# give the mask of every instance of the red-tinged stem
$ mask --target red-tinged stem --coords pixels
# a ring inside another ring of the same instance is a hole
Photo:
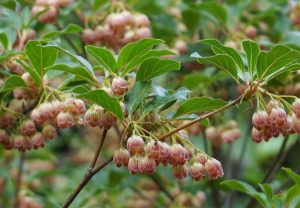
[[[172,135],[176,133],[181,130],[193,125],[204,119],[208,118],[231,107],[236,105],[237,104],[242,100],[243,96],[241,96],[236,99],[232,101],[226,105],[222,107],[208,113],[203,115],[196,119],[179,127],[178,127],[164,135],[163,134],[160,138],[159,136],[159,140],[163,140]]]

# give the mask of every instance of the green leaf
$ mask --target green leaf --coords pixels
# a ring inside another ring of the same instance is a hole
[[[29,41],[26,45],[25,52],[34,68],[38,74],[42,77],[44,74],[44,69],[54,64],[56,60],[57,56],[58,53],[54,50],[51,48],[46,48],[41,46],[39,41]]]
[[[299,187],[300,185],[300,175],[297,174],[289,168],[282,168],[290,177]]]
[[[285,199],[285,203],[286,207],[289,207],[289,205],[295,198],[296,197],[300,196],[300,187],[299,185],[295,185],[290,188],[289,189],[286,194]]]
[[[162,60],[158,58],[150,58],[148,59],[147,59],[141,64],[136,76],[136,80],[141,81],[146,81],[150,80],[155,77],[174,70],[179,70],[180,68],[180,63],[174,60]]]
[[[225,186],[231,189],[248,194],[249,195],[256,199],[263,207],[266,207],[267,203],[267,201],[265,197],[262,193],[257,192],[254,187],[253,187],[249,184],[241,181],[235,180],[226,180],[221,183],[222,186]]]
[[[4,33],[0,33],[0,41],[3,47],[3,48],[7,50],[9,47],[9,40],[6,34]]]
[[[265,80],[268,81],[269,81],[274,78],[283,73],[292,71],[299,70],[300,68],[300,63],[294,63],[296,64],[292,64],[285,67],[280,68],[280,69],[275,71],[275,72],[272,73],[267,76],[266,76]]]
[[[137,81],[131,89],[126,93],[125,98],[126,107],[129,114],[130,114],[135,111],[139,104],[143,105],[142,101],[146,93],[151,90],[151,84],[147,82],[145,82]]]
[[[105,48],[98,47],[90,45],[89,44],[86,48],[87,53],[91,55],[94,59],[95,58],[98,63],[107,71],[112,72],[116,72],[117,67],[116,66],[117,64],[114,56],[112,52],[109,50]]]
[[[186,100],[190,92],[187,88],[181,87],[174,92],[172,93],[156,93],[158,94],[154,96],[152,100],[148,102],[145,106],[145,111],[144,113],[146,114],[150,112],[155,109],[159,110],[157,111],[162,111],[168,108],[174,104],[177,100]]]
[[[223,54],[219,54],[214,56],[208,57],[202,57],[198,58],[198,62],[204,64],[210,64],[215,66],[225,71],[237,82],[238,82],[238,78],[237,71],[235,64],[235,63],[231,57],[227,55]]]
[[[83,31],[83,28],[78,25],[74,24],[69,24],[64,30],[60,31],[53,31],[49,32],[42,36],[42,38],[47,39],[51,39],[59,36],[65,34],[79,33]]]
[[[267,198],[269,201],[270,202],[274,201],[273,200],[273,190],[270,184],[259,184],[259,185],[262,190],[266,194]]]
[[[97,104],[101,106],[106,110],[112,113],[122,121],[124,118],[124,117],[120,103],[117,98],[109,96],[104,90],[100,89],[98,89],[85,93],[81,94],[80,97],[90,100]]]
[[[243,73],[244,71],[244,65],[242,59],[239,54],[235,49],[228,47],[225,46],[217,40],[215,39],[203,39],[205,40],[201,40],[197,42],[206,44],[211,45],[212,49],[215,54],[225,54],[231,57],[234,61],[238,69]]]
[[[221,107],[227,104],[228,103],[220,99],[214,99],[207,97],[195,97],[183,102],[175,114],[174,117],[178,117],[185,114],[196,113],[196,112],[199,113],[203,111],[213,110]]]
[[[197,8],[199,8],[200,13],[204,14],[205,15],[212,20],[217,24],[219,23],[220,24],[226,25],[227,19],[227,13],[225,9],[220,5],[216,3],[212,2],[210,4],[210,2],[208,3],[202,3],[198,4]]]
[[[296,61],[300,61],[300,54],[299,52],[288,47],[283,45],[275,45],[271,50],[267,52],[261,51],[258,57],[257,64],[257,74],[258,78],[263,79],[269,75],[279,70],[284,67],[286,67],[296,62]]]
[[[31,18],[31,12],[29,8],[30,7],[25,7],[22,12],[22,17],[21,15],[23,25],[26,26],[28,26],[29,23]]]
[[[243,50],[245,51],[247,59],[248,67],[248,69],[253,79],[253,76],[256,69],[257,58],[258,58],[260,52],[260,48],[258,44],[255,42],[248,40],[242,42]]]
[[[45,70],[48,71],[53,70],[62,71],[77,75],[79,77],[82,79],[92,83],[95,83],[96,81],[96,77],[93,76],[86,68],[79,66],[75,67],[71,67],[63,64],[57,64],[46,68]]]
[[[136,66],[142,62],[146,57],[144,56],[153,46],[158,44],[163,43],[163,41],[158,39],[148,38],[147,38],[136,42],[127,44],[126,46],[122,48],[118,57],[117,64],[117,70],[119,71],[123,71],[123,75],[124,73],[126,74]]]
[[[3,92],[7,92],[19,87],[26,87],[26,85],[24,81],[20,76],[16,75],[13,75],[9,76],[3,85],[3,86],[0,91],[1,93]]]
[[[51,45],[49,44],[42,47],[47,48],[49,48],[54,49],[59,52],[61,52],[69,56],[75,60],[82,66],[86,68],[93,74],[94,74],[93,68],[87,60],[80,56],[73,54],[67,50],[64,49],[59,46],[55,45]]]

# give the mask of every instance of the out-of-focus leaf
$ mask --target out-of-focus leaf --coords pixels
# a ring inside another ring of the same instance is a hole
[[[227,104],[228,103],[220,99],[214,99],[207,97],[195,97],[183,102],[175,114],[174,117],[178,117],[185,114],[198,113],[203,112],[201,111],[213,110],[221,107]]]
[[[116,72],[117,68],[117,64],[114,56],[112,52],[109,50],[105,48],[98,47],[90,45],[89,44],[86,48],[87,53],[91,55],[94,59],[95,58],[98,63],[107,71],[112,72]]]
[[[270,184],[259,184],[259,185],[262,190],[266,195],[268,200],[269,200],[270,204],[273,200],[273,190]]]
[[[226,25],[227,21],[227,14],[226,10],[222,7],[223,6],[214,2],[205,3],[207,2],[198,4],[197,8],[199,9],[201,13],[206,15],[206,16],[212,20],[217,24],[221,24]]]
[[[300,175],[297,174],[289,168],[284,168],[286,167],[282,168],[290,177],[299,187],[300,185]]]
[[[0,33],[0,41],[3,47],[3,48],[7,50],[9,47],[9,40],[6,34],[4,33]]]
[[[158,58],[150,58],[148,59],[147,59],[143,62],[142,63],[138,71],[136,76],[136,80],[141,81],[148,81],[155,77],[174,70],[179,70],[180,68],[180,63],[174,60],[162,60]]]
[[[300,196],[300,187],[299,185],[295,185],[290,188],[289,189],[286,194],[285,199],[285,204],[288,208],[290,204],[295,198],[295,197]]]
[[[90,100],[97,104],[101,106],[106,110],[112,113],[116,116],[122,121],[124,118],[124,117],[120,103],[117,98],[109,96],[104,90],[100,89],[98,89],[85,93],[81,94],[80,97]]]

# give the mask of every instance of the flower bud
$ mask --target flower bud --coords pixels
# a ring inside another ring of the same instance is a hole
[[[57,123],[59,128],[66,128],[70,127],[74,125],[74,121],[73,117],[70,113],[64,112],[60,112],[57,116]]]
[[[86,107],[84,102],[80,99],[74,99],[74,101],[76,108],[76,113],[80,115],[80,114],[84,114],[86,111]]]
[[[206,154],[202,153],[197,153],[194,157],[195,161],[201,163],[203,165],[207,162],[208,158]]]
[[[212,126],[211,127],[207,127],[205,130],[205,134],[207,139],[213,139],[211,140],[215,139],[220,136],[220,134],[217,128],[216,128]]]
[[[184,178],[188,176],[188,167],[185,165],[174,165],[172,168],[172,173],[174,178],[176,179],[180,179]]]
[[[205,164],[205,168],[207,176],[210,180],[214,179],[212,180],[219,178],[217,177],[222,177],[224,175],[221,163],[217,160],[213,158],[211,159],[209,159]]]
[[[0,114],[0,128],[4,129],[9,128],[14,125],[14,124],[16,120],[15,116],[14,116],[10,113],[6,112],[2,114]]]
[[[27,90],[22,88],[17,88],[13,90],[13,95],[15,98],[20,100],[21,99],[28,99],[29,95]]]
[[[187,160],[187,154],[185,148],[180,144],[173,144],[171,147],[171,157],[170,164],[174,165],[178,164],[183,165]]]
[[[257,111],[259,112],[255,112],[252,117],[252,125],[259,130],[261,130],[267,126],[268,124],[269,119],[268,116],[267,112],[263,111]]]
[[[35,149],[39,148],[44,147],[44,139],[43,135],[39,132],[35,133],[31,138],[31,144],[34,149]]]
[[[25,104],[24,100],[17,99],[13,99],[9,102],[9,106],[8,108],[13,111],[15,112],[22,113],[25,109]]]
[[[254,127],[252,129],[252,138],[254,142],[259,143],[263,140],[264,136],[264,132],[262,129],[261,131],[257,129]]]
[[[129,170],[131,174],[135,174],[139,172],[139,167],[138,169],[139,164],[139,160],[135,155],[133,158],[132,156],[129,160],[128,165],[128,170]]]
[[[293,112],[294,112],[296,116],[300,118],[300,99],[296,99],[293,103],[292,106]]]
[[[105,129],[109,129],[113,126],[117,119],[111,112],[105,111],[103,109],[101,114],[100,112],[100,126],[104,128]]]
[[[50,140],[55,138],[56,136],[57,138],[57,131],[55,127],[49,124],[47,124],[43,127],[42,131],[42,135],[47,139],[51,139]]]
[[[245,34],[248,38],[252,39],[256,39],[255,38],[257,34],[257,31],[255,27],[251,25],[249,26],[245,29]]]
[[[139,136],[135,135],[132,135],[132,136],[128,138],[127,143],[127,148],[131,155],[137,155],[135,154],[139,155],[143,154],[144,150],[144,143],[143,139]]]
[[[92,108],[90,109],[89,109],[86,113],[84,117],[84,122],[86,126],[89,126],[94,127],[99,126],[100,122],[100,116],[99,111],[96,110]]]
[[[161,143],[160,141],[152,141],[148,143],[147,142],[146,149],[146,153],[148,157],[152,159],[157,160],[159,159],[159,155]]]
[[[200,163],[196,163],[198,162],[194,163],[193,164],[190,168],[190,173],[192,178],[197,181],[201,179],[205,176],[205,167]]]
[[[96,43],[97,39],[96,41],[96,35],[95,31],[94,31],[90,29],[86,29],[83,31],[82,38],[83,42],[88,44],[92,44]]]
[[[281,103],[277,100],[271,100],[267,105],[267,113],[270,114],[273,108],[276,108],[281,107],[282,108],[283,107],[282,103]]]
[[[152,174],[155,170],[156,164],[154,160],[150,158],[149,159],[146,155],[146,157],[141,158],[138,164],[138,168],[140,173]]]
[[[134,20],[134,23],[136,27],[148,27],[150,25],[150,21],[146,15],[140,14],[135,15],[133,16]]]
[[[25,136],[29,136],[33,135],[36,131],[36,128],[34,122],[31,120],[27,120],[23,122],[22,123],[19,128],[20,134],[24,135]]]
[[[6,142],[10,139],[7,137],[9,137],[5,130],[1,129],[0,130],[0,144],[1,144],[8,143]]]
[[[171,146],[168,144],[164,142],[163,141],[160,145],[159,154],[159,161],[165,164],[167,164],[171,156]]]
[[[143,39],[144,38],[151,37],[151,30],[147,27],[144,27],[136,29],[135,34],[135,40]]]
[[[113,93],[117,95],[121,95],[125,94],[128,90],[128,86],[125,80],[120,77],[115,77],[112,82],[112,89]]]
[[[22,135],[14,135],[13,137],[14,147],[18,149],[20,151],[25,151],[26,149],[27,144],[25,143],[27,143],[26,138]]]
[[[128,151],[128,150],[124,149],[126,148],[122,148],[120,149],[116,151],[115,151],[114,155],[113,160],[117,167],[126,166],[127,166],[130,159],[130,155]]]

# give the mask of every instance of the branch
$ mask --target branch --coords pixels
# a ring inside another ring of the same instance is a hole
[[[284,150],[288,140],[289,136],[286,136],[283,141],[279,151],[275,158],[274,158],[273,162],[264,178],[261,183],[261,184],[265,183],[270,182],[271,179],[278,170],[280,167],[282,163],[288,154],[284,154]],[[252,198],[251,198],[248,203],[246,207],[248,208],[255,207],[256,201]]]
[[[16,180],[16,185],[15,194],[13,195],[15,195],[14,199],[15,197],[14,207],[17,208],[19,207],[19,202],[20,202],[19,198],[19,194],[22,182],[22,177],[24,166],[25,156],[25,152],[21,152],[20,155],[18,170],[18,172]]]
[[[188,123],[176,128],[168,133],[158,138],[159,140],[163,140],[172,135],[183,129],[184,129],[192,125],[197,123],[202,120],[210,117],[231,107],[235,105],[241,101],[244,96],[243,95],[239,97],[226,105],[220,108],[203,115],[196,119]]]
[[[97,167],[95,167],[96,163],[100,153],[103,146],[103,144],[107,134],[107,130],[105,129],[104,128],[101,140],[94,155],[93,159],[89,168],[86,172],[80,183],[77,187],[71,194],[68,198],[63,206],[63,208],[67,208],[74,200],[81,191],[95,174],[97,173],[107,165],[113,160],[113,157],[112,157],[101,165],[100,165]]]

